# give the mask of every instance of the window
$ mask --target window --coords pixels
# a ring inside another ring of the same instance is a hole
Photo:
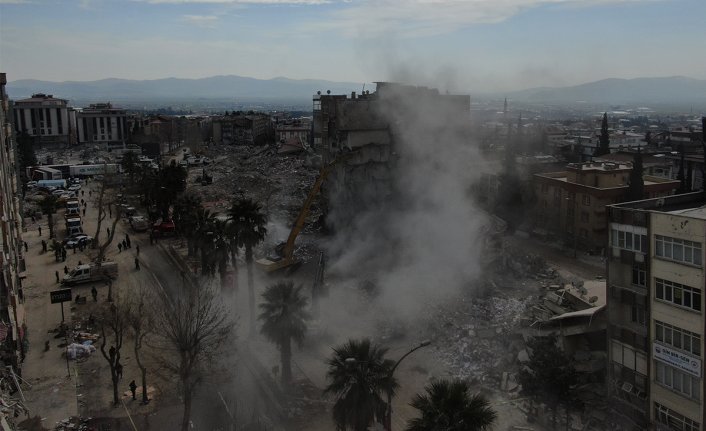
[[[633,304],[631,310],[631,320],[632,322],[644,327],[646,326],[646,315],[644,306],[636,304]]]
[[[690,264],[698,266],[702,266],[702,247],[701,243],[658,235],[655,235],[655,255],[668,260],[672,260],[677,262]]]
[[[590,205],[590,195],[588,195],[584,194],[583,196],[582,194],[582,204],[586,206]]]
[[[313,103],[313,110],[316,111],[321,110],[321,100],[314,100]]]
[[[632,226],[615,224],[611,224],[611,233],[610,238],[611,246],[627,250],[643,253],[647,253],[647,240],[646,229]]]
[[[660,423],[669,426],[670,429],[684,431],[699,431],[701,427],[699,423],[655,402],[654,404],[655,416],[655,420]]]
[[[633,267],[632,274],[632,284],[637,286],[646,287],[646,271],[637,267]]]
[[[660,321],[655,320],[655,336],[656,340],[664,344],[694,355],[700,357],[701,350],[700,343],[701,336],[700,335]]]
[[[666,280],[655,278],[655,298],[667,302],[696,311],[701,311],[701,291],[697,289],[677,283]]]
[[[658,360],[655,361],[656,369],[656,381],[661,384],[688,398],[695,400],[700,400],[700,379],[662,362]]]

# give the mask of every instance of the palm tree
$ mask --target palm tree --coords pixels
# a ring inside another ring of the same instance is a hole
[[[291,341],[293,340],[301,347],[307,330],[306,321],[310,318],[306,309],[308,300],[302,293],[303,285],[295,287],[293,281],[277,283],[268,287],[262,295],[264,302],[260,304],[261,313],[258,318],[264,323],[260,331],[265,337],[278,346],[281,356],[281,383],[284,388],[291,380]]]
[[[53,215],[55,214],[57,207],[57,197],[53,195],[47,195],[39,204],[41,210],[47,217],[49,232],[49,238],[54,238],[54,228]]]
[[[266,233],[266,216],[262,213],[260,204],[250,199],[241,199],[234,202],[229,211],[229,218],[236,224],[238,247],[245,247],[245,257],[247,268],[248,288],[249,294],[248,301],[250,316],[250,336],[255,335],[255,299],[253,273],[253,247],[257,246],[260,242],[264,240]]]
[[[197,219],[199,211],[203,209],[201,198],[197,195],[192,193],[184,193],[178,197],[174,204],[173,213],[173,218],[179,233],[185,237],[187,241],[187,250],[188,256],[193,256],[195,252],[195,247],[194,243],[198,226],[198,221]]]
[[[200,248],[201,262],[201,270],[202,274],[212,275],[212,254],[214,242],[214,225],[216,213],[211,212],[209,209],[205,209],[201,207],[196,210],[195,215],[196,227],[195,232],[196,244],[199,250]]]
[[[425,388],[426,394],[417,394],[410,405],[421,412],[421,417],[408,421],[406,431],[484,431],[489,430],[497,418],[497,414],[490,406],[489,402],[480,394],[469,395],[469,384],[465,381],[458,380],[454,381],[440,380],[432,383]]]
[[[366,431],[375,418],[380,422],[384,422],[387,406],[381,395],[393,395],[398,385],[396,379],[390,374],[395,361],[383,358],[388,350],[372,343],[369,339],[350,340],[342,346],[333,349],[334,354],[327,362],[329,369],[327,376],[331,383],[325,388],[325,393],[334,394],[337,398],[333,408],[333,418],[338,430],[345,430],[349,427],[354,431]]]

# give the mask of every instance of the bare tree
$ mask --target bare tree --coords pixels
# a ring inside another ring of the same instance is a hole
[[[120,377],[122,377],[122,365],[120,364],[121,350],[123,343],[123,338],[126,333],[128,327],[126,311],[128,306],[123,299],[118,296],[118,300],[103,307],[98,316],[97,322],[101,332],[101,341],[100,350],[103,356],[109,364],[113,389],[113,399],[114,405],[118,405],[120,401],[118,390],[118,385]],[[106,351],[106,345],[110,343],[110,348]]]
[[[127,319],[127,323],[130,329],[133,340],[133,346],[136,362],[141,372],[142,398],[141,404],[146,404],[150,401],[147,395],[147,369],[142,360],[141,353],[144,342],[146,338],[154,329],[154,318],[151,310],[147,310],[148,304],[154,303],[154,297],[141,283],[130,290],[130,295],[128,296]]]
[[[222,344],[231,336],[234,324],[222,302],[216,295],[215,283],[211,280],[191,289],[184,289],[169,297],[162,295],[162,303],[155,309],[155,333],[158,337],[157,344],[164,352],[160,359],[165,369],[178,377],[184,406],[181,431],[188,431],[193,397],[195,390],[207,372],[206,366]]]
[[[105,220],[112,211],[109,207],[114,203],[113,200],[112,195],[107,189],[107,183],[110,175],[105,175],[103,179],[99,181],[99,192],[97,205],[98,209],[97,227],[93,242],[93,247],[98,249],[98,253],[95,261],[100,264],[102,262],[108,247],[112,242],[115,234],[115,228],[120,218],[121,213],[119,207],[115,204],[115,215],[106,240],[102,243],[100,243],[100,238],[103,221]]]

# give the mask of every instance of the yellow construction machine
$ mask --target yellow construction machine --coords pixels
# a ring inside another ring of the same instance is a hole
[[[319,192],[324,181],[336,164],[352,156],[355,153],[347,153],[328,164],[323,166],[304,203],[284,245],[278,248],[278,254],[282,257],[278,260],[275,258],[262,258],[256,260],[257,266],[264,271],[270,273],[285,268],[300,264],[302,262],[294,257],[294,251],[295,240],[302,230],[309,212],[310,207]]]

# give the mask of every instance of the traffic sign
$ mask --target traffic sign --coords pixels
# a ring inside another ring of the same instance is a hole
[[[72,300],[72,296],[71,289],[67,288],[68,289],[62,289],[50,292],[50,297],[51,303],[58,303],[69,302]]]

